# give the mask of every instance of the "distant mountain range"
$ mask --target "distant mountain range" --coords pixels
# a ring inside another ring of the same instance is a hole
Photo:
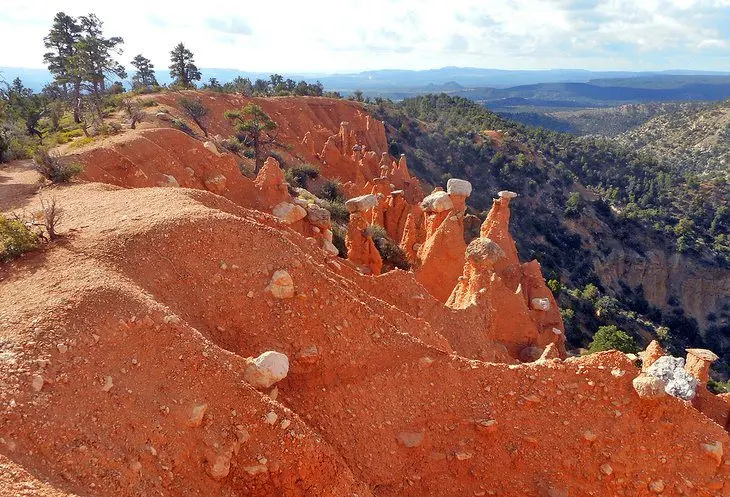
[[[346,93],[359,89],[366,93],[379,94],[383,93],[394,94],[400,91],[409,94],[416,90],[420,93],[438,91],[457,91],[462,88],[501,89],[510,87],[551,83],[593,83],[597,86],[606,86],[615,81],[611,86],[627,86],[643,88],[656,88],[677,86],[692,80],[708,83],[718,79],[727,79],[730,83],[730,72],[686,71],[681,70],[653,72],[597,71],[570,69],[536,70],[513,70],[446,67],[437,69],[415,71],[411,70],[378,70],[347,74],[302,73],[281,75],[297,80],[321,81],[328,90]],[[7,82],[19,76],[26,85],[38,91],[53,78],[46,69],[0,67],[0,72]],[[255,79],[269,77],[270,73],[248,72],[231,69],[202,68],[203,82],[214,76],[222,84],[239,76]],[[167,83],[171,81],[167,70],[157,71],[158,82]]]

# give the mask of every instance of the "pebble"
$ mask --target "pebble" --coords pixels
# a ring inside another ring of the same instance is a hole
[[[38,374],[33,374],[31,384],[34,391],[38,392],[42,390],[44,384],[44,380],[42,376]]]
[[[649,488],[652,492],[657,493],[661,493],[665,490],[665,485],[663,481],[662,480],[658,480],[649,483]]]
[[[107,392],[109,392],[114,385],[113,384],[113,380],[111,376],[106,376],[104,380],[104,383],[102,387],[102,391]]]
[[[613,473],[613,469],[610,464],[606,463],[602,465],[601,464],[600,470],[604,475],[608,476],[612,474]]]
[[[68,347],[67,345],[63,343],[59,343],[58,345],[57,343],[57,348],[59,352],[59,353],[64,354],[68,351]]]
[[[278,418],[278,416],[275,412],[271,411],[264,416],[264,422],[270,425],[274,425],[276,422]]]
[[[208,404],[198,404],[193,407],[191,415],[188,422],[189,426],[194,427],[198,427],[202,424],[205,414],[208,409]]]

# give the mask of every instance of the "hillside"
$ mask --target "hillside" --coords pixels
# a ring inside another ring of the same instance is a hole
[[[532,150],[531,135],[514,135],[520,128],[461,100],[407,102],[402,108],[373,109],[355,102],[310,97],[254,99],[237,95],[188,91],[147,94],[144,121],[134,130],[112,111],[104,119],[121,125],[117,134],[76,138],[58,149],[65,163],[85,166],[77,179],[66,184],[43,184],[29,160],[0,166],[3,214],[35,213],[42,199],[55,198],[64,212],[57,236],[0,267],[0,496],[126,495],[375,496],[507,496],[725,495],[729,488],[730,397],[709,392],[711,352],[697,349],[670,358],[655,341],[641,355],[613,350],[578,356],[573,349],[576,339],[560,308],[569,295],[550,285],[555,259],[530,260],[539,253],[524,242],[542,243],[553,257],[589,262],[593,255],[572,232],[600,218],[604,224],[585,235],[605,240],[617,228],[641,232],[642,225],[624,224],[593,200],[576,206],[578,217],[557,218],[556,205],[563,207],[552,164]],[[278,126],[277,142],[257,172],[250,151],[230,147],[234,130],[223,111],[258,103]],[[466,125],[505,125],[476,139],[502,153],[500,185],[486,183],[483,162],[464,162],[472,149]],[[199,98],[209,111],[208,136],[181,112],[181,98]],[[435,179],[438,164],[452,165],[462,178],[436,178],[437,190],[422,181]],[[437,126],[444,117],[462,122],[464,135]],[[402,126],[413,142],[388,143]],[[344,229],[344,251],[333,246],[337,229]],[[415,149],[428,138],[444,148]],[[409,270],[392,268],[396,253]],[[538,179],[526,185],[523,169]],[[484,209],[482,220],[466,213]],[[551,214],[562,224],[545,225]],[[447,131],[454,144],[440,142]],[[682,267],[700,255],[686,255]]]
[[[577,311],[574,326],[569,326],[568,339],[576,346],[585,346],[599,324],[617,323],[640,336],[662,336],[678,350],[687,345],[709,344],[723,351],[728,351],[730,268],[730,246],[725,235],[730,229],[727,206],[730,195],[727,184],[704,183],[694,187],[670,164],[659,163],[609,141],[593,137],[580,138],[522,126],[502,118],[467,100],[441,95],[410,99],[392,106],[382,105],[377,113],[386,121],[392,148],[405,151],[415,172],[434,184],[448,177],[468,177],[476,187],[471,202],[476,214],[491,207],[491,197],[482,193],[508,187],[524,197],[516,222],[516,237],[521,253],[540,260],[548,279],[555,279],[555,288],[562,288],[561,305]],[[589,285],[596,285],[600,293],[590,298],[583,298]]]
[[[650,154],[665,162],[672,164],[677,170],[711,178],[715,176],[730,179],[730,100],[718,104],[695,107],[688,107],[661,114],[641,125],[619,136],[618,140],[625,145]]]
[[[691,111],[713,104],[693,103],[650,103],[629,104],[612,107],[593,108],[574,110],[561,110],[549,112],[505,112],[499,113],[505,117],[527,125],[543,127],[552,131],[565,132],[580,135],[598,135],[608,137],[614,137],[643,124],[656,116],[680,110]]]

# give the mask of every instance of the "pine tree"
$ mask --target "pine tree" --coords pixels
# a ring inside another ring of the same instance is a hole
[[[173,79],[175,84],[186,88],[194,86],[193,82],[201,80],[201,74],[194,62],[193,53],[184,46],[183,43],[179,43],[171,52],[171,64],[169,67],[170,75]]]
[[[77,44],[81,37],[82,29],[77,20],[62,12],[58,12],[54,18],[52,28],[44,39],[44,45],[49,51],[44,54],[44,61],[48,66],[49,71],[54,75],[55,82],[63,89],[64,96],[69,99],[73,99],[74,121],[80,122],[79,102],[81,90],[81,83],[79,72],[74,66]]]
[[[147,88],[158,85],[154,71],[154,66],[149,59],[145,58],[143,55],[139,54],[132,60],[131,64],[137,69],[137,73],[132,78],[132,83],[135,88],[140,87],[145,87]]]

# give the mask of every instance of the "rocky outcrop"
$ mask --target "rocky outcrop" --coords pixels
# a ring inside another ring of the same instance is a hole
[[[377,275],[381,273],[383,263],[382,259],[372,238],[367,232],[369,224],[365,219],[362,212],[351,212],[345,242],[347,250],[348,260],[355,264],[358,269],[364,274]]]
[[[466,245],[464,238],[464,215],[466,196],[462,194],[467,190],[463,188],[459,192],[452,194],[442,191],[435,191],[421,202],[420,206],[423,210],[426,238],[416,254],[417,261],[416,278],[435,298],[444,303],[447,301],[463,270]]]
[[[447,306],[457,309],[464,309],[474,306],[489,316],[486,335],[505,345],[513,357],[520,357],[524,361],[533,361],[539,359],[548,344],[554,344],[555,354],[563,357],[565,353],[564,327],[557,302],[545,283],[539,263],[535,261],[520,265],[514,241],[509,232],[510,209],[508,204],[514,195],[509,192],[500,192],[500,198],[495,200],[492,208],[480,230],[480,237],[471,242],[466,252],[466,261],[463,267],[463,273],[458,279],[458,283],[448,298]]]
[[[254,182],[255,186],[258,191],[258,204],[262,210],[269,211],[279,204],[291,200],[291,195],[289,194],[283,171],[280,166],[278,161],[272,157],[268,157],[258,174]]]

